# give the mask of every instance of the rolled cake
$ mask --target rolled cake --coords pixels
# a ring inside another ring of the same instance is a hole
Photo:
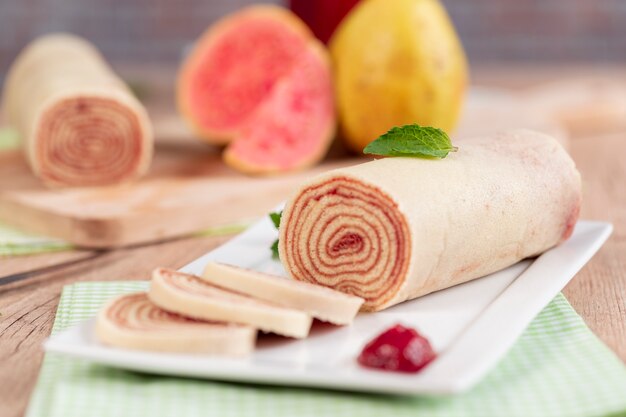
[[[212,285],[195,276],[163,268],[159,268],[153,271],[149,296],[150,300],[163,309],[189,317],[206,320],[213,320],[237,323],[253,326],[261,330],[295,338],[303,338],[308,335],[312,322],[312,318],[304,312],[279,306],[280,305],[265,302]]]
[[[573,161],[555,139],[526,129],[499,133],[488,137],[464,140],[458,151],[441,160],[399,157],[382,159],[325,173],[306,183],[287,203],[282,215],[279,240],[280,259],[292,278],[328,287],[364,298],[363,310],[377,311],[398,303],[483,276],[511,265],[524,258],[539,254],[570,237],[579,215],[581,200],[581,180]]]
[[[97,339],[105,344],[128,349],[209,354],[235,356],[245,355],[253,351],[256,338],[256,330],[248,326],[194,320],[168,312],[158,307],[149,300],[146,293],[134,293],[117,297],[105,305],[98,315],[95,330]]]
[[[291,308],[304,311],[318,319],[340,325],[348,324],[352,322],[364,301],[364,299],[305,282],[293,281],[285,278],[225,264],[210,262],[205,268],[202,279],[212,284],[260,299]]]
[[[147,171],[152,157],[153,147],[152,129],[145,109],[132,94],[122,80],[117,77],[93,45],[81,38],[66,34],[54,34],[39,38],[26,47],[17,58],[8,73],[4,88],[3,111],[7,122],[19,130],[29,163],[35,174],[47,184],[54,186],[87,186],[112,184],[136,178]]]

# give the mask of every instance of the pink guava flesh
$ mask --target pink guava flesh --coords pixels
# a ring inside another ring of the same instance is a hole
[[[247,16],[225,26],[205,47],[194,70],[190,75],[189,90],[190,116],[205,130],[213,132],[230,132],[237,131],[259,105],[272,91],[279,80],[291,71],[292,66],[308,43],[304,35],[279,19],[260,14]]]
[[[323,156],[334,134],[335,115],[330,65],[322,58],[319,51],[313,48],[306,48],[300,54],[287,75],[278,81],[271,92],[244,124],[238,137],[232,142],[227,151],[231,162],[235,159],[235,165],[246,166],[252,171],[258,170],[272,172],[295,169],[315,162]]]

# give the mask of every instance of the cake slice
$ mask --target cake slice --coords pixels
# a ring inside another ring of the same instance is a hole
[[[199,321],[168,312],[158,307],[150,301],[145,292],[122,295],[108,302],[100,311],[97,317],[95,331],[97,339],[104,344],[128,349],[188,353],[199,353],[230,356],[243,356],[253,351],[256,338],[256,329],[248,326],[214,322]]]
[[[202,278],[206,282],[263,300],[275,303],[285,307],[301,310],[321,320],[340,325],[348,324],[352,322],[364,301],[362,298],[347,294],[318,285],[292,280],[282,277],[224,264],[211,262],[205,268]]]
[[[195,276],[163,268],[158,268],[153,271],[151,285],[148,295],[151,301],[165,310],[198,319],[222,321],[248,325],[255,327],[263,331],[296,338],[303,338],[308,335],[312,322],[312,317],[304,312],[257,299],[222,288],[205,281]]]

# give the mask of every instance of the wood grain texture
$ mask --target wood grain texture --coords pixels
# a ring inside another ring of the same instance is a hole
[[[157,265],[174,268],[180,267],[227,240],[228,238],[195,237],[176,240],[106,252],[91,260],[71,265],[63,269],[37,275],[18,283],[0,287],[0,393],[0,417],[15,417],[23,414],[36,380],[43,355],[41,343],[49,335],[62,286],[79,281],[122,280],[147,279],[151,270]],[[565,289],[565,295],[594,332],[626,363],[626,193],[624,189],[626,178],[626,132],[582,137],[570,139],[570,149],[582,173],[584,194],[582,218],[612,221],[616,227],[614,233],[607,243]],[[87,256],[92,252],[51,254],[0,260],[0,275],[30,270],[50,264]],[[546,71],[543,79],[565,77],[564,71]],[[505,85],[506,73],[497,76],[500,85]],[[193,172],[197,167],[190,167],[188,172]],[[487,79],[477,71],[480,79]],[[522,76],[514,81],[523,82]]]
[[[178,268],[226,241],[228,237],[199,237],[166,242],[157,244],[107,252],[89,262],[81,263],[6,286],[0,287],[0,380],[0,416],[7,417],[23,415],[30,394],[34,386],[43,355],[42,341],[49,336],[59,299],[63,286],[79,281],[148,280],[152,269],[157,265]],[[32,269],[33,265],[47,263],[46,259],[50,254],[21,258],[25,269]],[[0,260],[0,265],[4,266],[4,260]]]
[[[609,221],[614,224],[614,232],[607,243],[566,288],[564,292],[569,301],[590,327],[625,363],[626,361],[626,193],[624,188],[626,181],[626,161],[623,156],[626,151],[626,132],[605,136],[580,138],[572,142],[572,154],[582,175],[583,183],[583,197],[582,218]]]

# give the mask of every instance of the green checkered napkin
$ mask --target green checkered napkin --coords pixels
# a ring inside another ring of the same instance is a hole
[[[17,131],[11,128],[5,127],[0,127],[0,151],[5,150],[11,150],[17,148],[19,145],[19,135]]]
[[[43,253],[70,249],[72,245],[58,239],[50,238],[34,235],[20,231],[0,223],[0,257],[24,255]],[[19,146],[19,137],[16,131],[6,127],[0,129],[0,151],[13,150]]]
[[[11,256],[26,255],[65,250],[73,248],[69,243],[58,239],[50,238],[29,234],[7,226],[0,224],[0,257],[7,256]]]
[[[70,243],[62,240],[29,234],[7,226],[0,223],[0,257],[27,255],[66,250],[74,248]],[[250,222],[243,222],[227,225],[213,227],[194,234],[200,236],[220,236],[233,234],[241,232],[250,225]]]
[[[609,416],[626,415],[626,369],[619,359],[594,336],[563,296],[559,294],[536,318],[508,354],[486,378],[469,393],[452,397],[399,397],[295,388],[239,384],[146,375],[109,368],[54,354],[47,354],[27,413],[27,417],[178,417],[205,416],[228,417],[240,416],[295,417],[356,416],[361,417],[478,416],[528,417],[541,416]],[[95,315],[98,308],[106,299],[121,293],[147,289],[147,282],[109,282],[105,283],[79,283],[64,288],[53,329],[55,333]]]

